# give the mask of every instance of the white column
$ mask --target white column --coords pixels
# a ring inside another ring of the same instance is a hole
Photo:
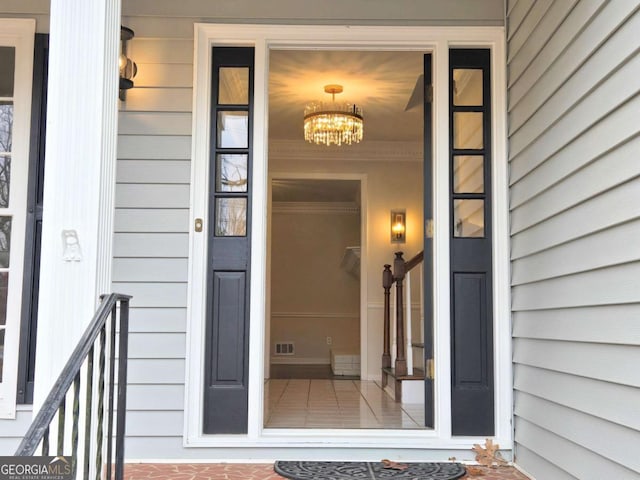
[[[38,409],[96,309],[98,295],[110,291],[111,273],[118,103],[118,64],[121,0],[51,0],[50,17],[50,37],[43,224],[34,408]],[[67,248],[65,253],[65,232],[73,231],[77,236],[79,250],[73,246],[73,240],[67,236]]]

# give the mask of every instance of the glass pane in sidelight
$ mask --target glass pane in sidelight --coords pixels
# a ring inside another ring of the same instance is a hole
[[[244,111],[222,111],[218,112],[217,123],[217,148],[248,148],[248,112]]]
[[[218,154],[216,157],[216,192],[246,192],[248,184],[247,170],[248,158],[248,154]]]
[[[466,155],[464,156],[454,156],[453,165],[453,189],[454,193],[484,193],[484,157],[476,155]]]
[[[12,97],[14,93],[15,57],[15,47],[2,46],[0,49],[0,97]]]
[[[10,253],[11,233],[11,226],[12,216],[0,216],[0,268],[9,268]]]
[[[5,208],[9,207],[10,182],[11,162],[11,156],[0,156],[0,208]]]
[[[0,153],[4,153],[11,152],[12,148],[12,133],[14,109],[13,102],[9,101],[0,101]]]
[[[216,198],[216,213],[215,236],[246,236],[247,218],[247,198]]]
[[[454,112],[454,149],[483,149],[483,112]]]
[[[453,95],[453,104],[457,106],[483,106],[483,85],[482,70],[478,69],[453,69],[454,86]]]
[[[249,99],[249,67],[221,67],[219,70],[219,85],[218,104],[223,105],[248,105]]]
[[[478,199],[458,199],[453,201],[454,215],[454,237],[484,237],[484,200]]]

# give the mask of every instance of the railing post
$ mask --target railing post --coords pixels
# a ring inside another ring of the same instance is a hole
[[[393,274],[390,268],[392,266],[385,263],[383,274],[384,304],[384,330],[383,345],[382,364],[382,368],[391,368],[390,343],[390,292],[393,282]]]
[[[403,281],[405,274],[405,262],[403,258],[403,252],[395,252],[393,276],[396,283],[396,299],[397,303],[396,316],[396,349],[395,372],[396,376],[407,375],[407,365],[405,351],[404,318],[403,297]]]
[[[116,431],[115,452],[115,480],[124,480],[124,453],[126,405],[127,383],[128,345],[129,317],[129,298],[121,298],[120,303],[119,355],[118,364],[118,382],[117,405]]]

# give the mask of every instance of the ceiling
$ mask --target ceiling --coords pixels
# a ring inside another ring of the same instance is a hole
[[[422,139],[423,120],[421,106],[404,111],[418,78],[423,72],[423,53],[414,51],[272,50],[270,54],[269,95],[269,136],[271,140],[297,140],[303,138],[303,111],[306,103],[317,100],[330,101],[331,97],[324,92],[324,85],[339,84],[344,87],[344,92],[336,96],[336,101],[355,103],[363,109],[364,123],[364,143],[368,141],[407,141],[418,142]]]

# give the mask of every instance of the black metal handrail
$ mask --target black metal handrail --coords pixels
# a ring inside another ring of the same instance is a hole
[[[58,413],[57,456],[64,456],[66,397],[73,383],[73,392],[71,446],[72,468],[75,479],[77,471],[78,438],[80,406],[81,371],[86,362],[86,392],[84,410],[85,416],[83,478],[88,480],[90,473],[90,456],[93,450],[95,457],[96,479],[102,478],[102,472],[110,480],[112,471],[112,448],[116,359],[116,334],[119,329],[117,375],[118,373],[115,448],[115,480],[124,479],[124,445],[127,373],[129,305],[131,297],[127,295],[112,293],[101,297],[101,304],[56,381],[14,455],[19,456],[32,456],[41,443],[43,456],[49,456],[49,428]],[[107,334],[109,334],[109,362],[107,392],[107,425],[105,466],[102,459],[104,413],[105,408],[106,344]],[[94,449],[91,443],[93,421],[94,381],[98,384],[95,438]],[[98,378],[94,380],[94,362],[96,342],[98,342]]]

